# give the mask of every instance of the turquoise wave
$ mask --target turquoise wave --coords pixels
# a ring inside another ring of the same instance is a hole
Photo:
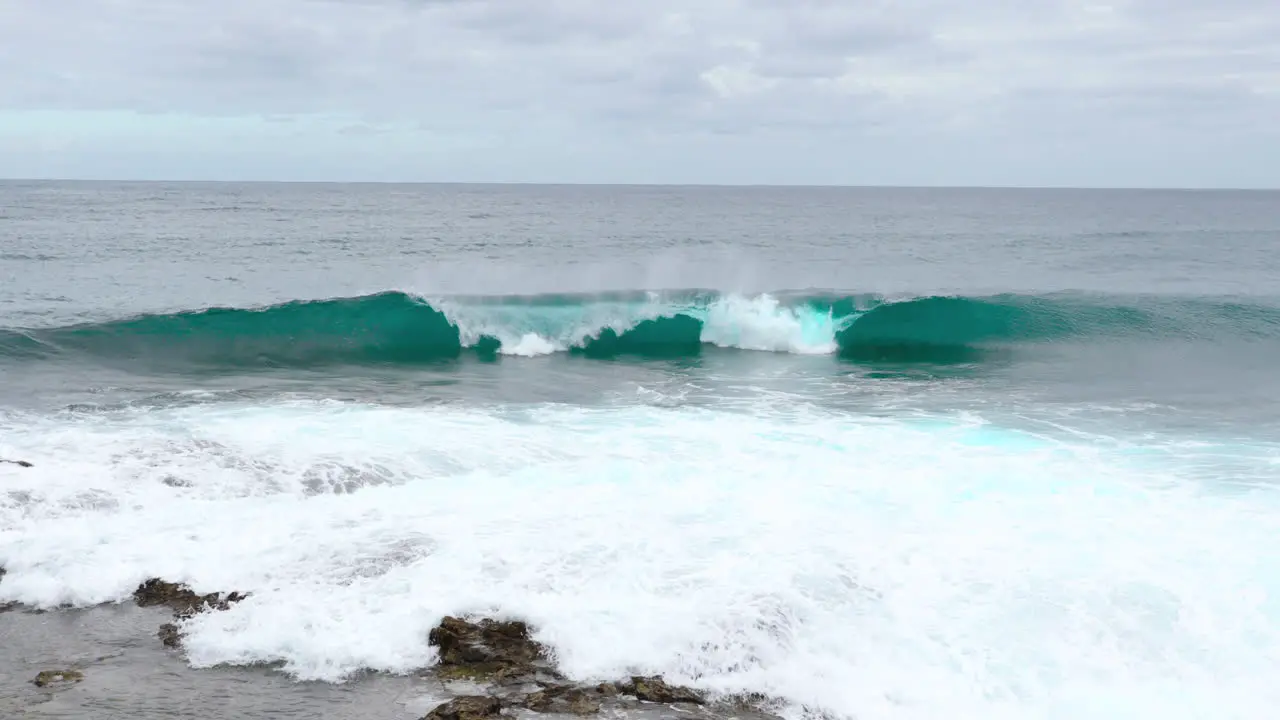
[[[441,362],[466,356],[531,355],[565,352],[592,358],[691,356],[713,348],[835,355],[854,360],[929,362],[972,359],[992,350],[1071,341],[1170,339],[1206,342],[1280,340],[1280,306],[1209,298],[1052,295],[933,296],[894,300],[875,295],[786,293],[744,296],[694,290],[675,293],[618,293],[612,294],[423,298],[396,291],[365,296],[289,302],[260,308],[211,308],[52,328],[0,330],[0,361],[14,363],[77,357],[232,368],[291,367],[343,364],[402,365]]]

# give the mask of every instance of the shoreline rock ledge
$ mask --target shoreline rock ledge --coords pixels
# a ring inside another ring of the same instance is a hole
[[[593,716],[606,709],[609,716],[654,705],[671,707],[690,720],[777,720],[778,716],[767,709],[772,699],[760,695],[732,696],[712,701],[695,689],[670,684],[661,676],[632,676],[611,682],[584,684],[571,681],[555,667],[551,651],[532,639],[529,626],[521,620],[467,619],[447,616],[428,633],[427,644],[437,649],[437,663],[420,673],[442,683],[449,699],[431,710],[422,720],[484,720],[510,716],[524,711],[560,715]],[[139,585],[132,597],[140,607],[163,606],[171,608],[176,621],[204,612],[224,611],[249,596],[241,592],[198,594],[186,585],[152,578]],[[175,623],[161,625],[158,636],[167,647],[179,647],[183,636]]]
[[[617,681],[588,685],[571,682],[552,665],[549,650],[532,640],[527,624],[519,620],[501,621],[485,618],[474,622],[448,615],[429,633],[428,644],[438,649],[438,663],[425,671],[445,684],[466,683],[466,694],[457,695],[433,709],[422,720],[484,720],[522,709],[540,713],[584,716],[597,714],[607,707],[612,711],[638,709],[645,703],[678,707],[682,714],[698,718],[754,717],[767,718],[777,717],[760,707],[762,698],[735,698],[713,704],[700,691],[669,684],[660,676],[634,676]]]
[[[234,603],[242,601],[248,596],[240,592],[198,594],[184,584],[167,582],[158,578],[151,578],[139,585],[133,594],[134,602],[140,607],[166,606],[173,610],[175,620],[187,619],[200,612],[228,610]],[[181,633],[176,623],[166,623],[161,625],[157,635],[166,647],[178,647],[181,643]]]
[[[0,602],[0,613],[6,612],[15,609],[19,604],[15,602]],[[2,582],[7,572],[3,566],[0,566],[0,582]]]

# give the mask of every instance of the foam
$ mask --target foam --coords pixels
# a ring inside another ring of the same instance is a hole
[[[1116,446],[1013,431],[972,417],[899,420],[841,415],[790,402],[785,413],[757,407],[755,415],[693,407],[392,408],[330,402],[279,402],[268,405],[223,404],[91,415],[7,416],[0,420],[1,451],[36,461],[34,469],[0,469],[0,564],[8,569],[0,597],[48,607],[122,600],[149,575],[190,582],[200,591],[239,590],[255,594],[231,610],[190,620],[189,661],[194,665],[280,661],[299,679],[341,681],[360,667],[403,673],[432,662],[425,635],[444,613],[487,612],[528,618],[570,675],[589,681],[631,672],[655,672],[714,691],[763,691],[849,718],[1267,717],[1280,699],[1273,675],[1280,657],[1280,557],[1269,550],[1280,529],[1280,499],[1272,486],[1225,492],[1181,469],[1193,455],[1222,449],[1155,445],[1137,457]],[[1274,472],[1274,450],[1255,452],[1260,472]]]
[[[505,354],[528,357],[547,355],[564,350],[565,348],[534,333],[525,333],[515,342],[502,341],[501,352]]]
[[[597,302],[556,307],[544,305],[469,304],[445,298],[423,298],[459,328],[460,340],[464,346],[475,346],[484,336],[500,340],[502,354],[528,357],[561,352],[581,346],[607,329],[622,334],[646,320],[684,315],[702,322],[701,341],[725,348],[803,354],[831,354],[837,351],[836,333],[839,325],[830,309],[823,311],[807,306],[788,307],[770,294],[751,296],[728,295],[706,303],[685,303],[666,300],[656,294],[649,294],[644,302]]]
[[[702,341],[720,346],[751,350],[808,354],[830,354],[836,352],[836,323],[830,311],[822,312],[806,307],[791,308],[780,305],[777,299],[767,294],[749,298],[730,295],[711,304],[700,319],[704,321]]]

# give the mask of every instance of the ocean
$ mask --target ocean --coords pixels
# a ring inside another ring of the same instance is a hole
[[[355,697],[342,718],[419,717],[406,679],[434,662],[425,635],[445,615],[481,614],[526,619],[569,677],[586,682],[650,673],[712,693],[763,692],[794,718],[1268,718],[1280,699],[1280,448],[1280,192],[31,182],[0,182],[0,457],[33,465],[0,464],[0,601],[23,606],[0,616],[0,702],[28,717],[179,717],[193,698],[232,692],[239,717],[331,717],[334,698]],[[153,618],[127,606],[133,589],[150,576],[251,596],[229,610],[192,617],[181,654],[159,648]],[[84,664],[85,682],[51,699],[30,688],[30,677],[53,662]]]

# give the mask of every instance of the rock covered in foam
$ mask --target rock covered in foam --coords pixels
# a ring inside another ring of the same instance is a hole
[[[10,602],[8,603],[0,603],[0,612],[4,612],[15,609],[19,604],[15,602]],[[3,566],[0,566],[0,582],[2,582],[7,572]]]
[[[198,594],[183,584],[168,582],[158,578],[152,578],[141,584],[133,593],[134,602],[140,607],[167,606],[174,611],[174,617],[178,619],[189,618],[200,612],[228,610],[232,605],[245,599],[247,595],[239,592]],[[182,634],[178,625],[174,623],[166,623],[160,626],[157,636],[166,647],[178,647],[181,643]]]
[[[451,707],[447,702],[427,717],[436,720],[451,720],[462,717],[456,713],[484,711],[495,715],[503,708],[519,708],[540,713],[583,716],[599,713],[606,704],[613,710],[638,707],[640,702],[657,704],[707,706],[707,700],[696,690],[669,684],[659,676],[632,676],[623,681],[585,685],[572,683],[546,662],[550,654],[546,648],[532,640],[529,625],[519,620],[501,621],[489,619],[471,621],[448,616],[428,634],[428,643],[438,649],[439,659],[433,673],[443,680],[470,680],[487,684],[486,695],[467,695],[456,700],[471,702],[488,701],[484,705]]]

